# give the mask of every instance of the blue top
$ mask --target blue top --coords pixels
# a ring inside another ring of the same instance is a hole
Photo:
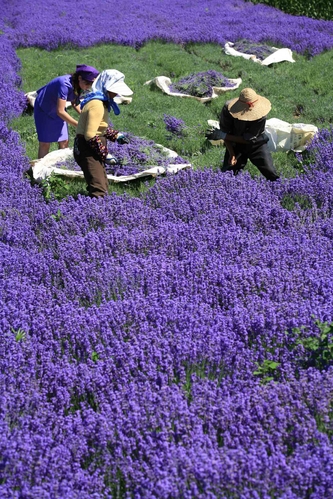
[[[76,97],[73,86],[72,81],[72,76],[68,74],[66,75],[60,76],[50,81],[49,83],[37,90],[37,95],[36,102],[39,106],[46,114],[51,115],[57,115],[56,111],[57,109],[57,102],[58,98],[65,100],[70,102],[75,101]]]

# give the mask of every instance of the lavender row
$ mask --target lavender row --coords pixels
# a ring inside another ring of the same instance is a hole
[[[142,1],[131,2],[130,6],[120,8],[117,2],[111,0],[103,6],[103,21],[100,16],[100,3],[93,0],[83,6],[75,2],[61,1],[49,2],[46,7],[44,2],[34,2],[33,7],[29,4],[15,0],[0,15],[0,25],[15,47],[37,46],[49,50],[68,44],[83,47],[101,43],[114,43],[139,47],[149,40],[160,39],[177,43],[187,43],[191,42],[224,44],[228,41],[234,42],[244,38],[253,42],[268,42],[292,49],[297,52],[315,55],[333,47],[333,22],[312,19],[300,16],[291,16],[269,6],[236,0],[215,1],[207,0],[203,3],[197,0],[193,0],[190,5],[176,0],[153,0],[149,3]]]
[[[101,203],[84,198],[44,205],[33,192],[20,192],[2,216],[2,238],[1,385],[2,438],[1,449],[2,497],[12,497],[16,487],[27,497],[188,497],[257,496],[267,497],[278,490],[281,497],[303,497],[312,489],[311,497],[328,497],[331,489],[331,433],[332,369],[303,368],[304,348],[293,341],[293,328],[305,326],[304,337],[317,333],[313,317],[332,322],[331,198],[320,204],[323,174],[330,193],[333,179],[331,172],[309,171],[305,192],[303,179],[273,185],[252,181],[247,174],[236,178],[207,172],[185,173],[159,182],[142,201],[113,195]],[[302,193],[311,199],[312,208],[289,212],[280,205],[286,195]],[[263,384],[253,372],[268,358],[279,363],[274,382]]]

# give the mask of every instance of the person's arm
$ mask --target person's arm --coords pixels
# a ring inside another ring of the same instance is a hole
[[[234,119],[230,113],[228,109],[228,103],[226,103],[222,109],[220,116],[220,120],[219,122],[220,126],[220,130],[226,134],[224,141],[224,143],[230,155],[229,162],[232,166],[236,165],[237,161],[233,145],[235,143],[245,144],[249,144],[250,142],[246,140],[240,135],[234,135],[231,133],[234,129]]]
[[[233,129],[234,129],[233,124],[233,118],[230,113],[228,109],[228,100],[224,105],[221,111],[219,119],[219,128],[221,132],[232,135]]]
[[[76,101],[72,101],[71,104],[73,109],[79,114],[81,114],[81,111],[80,104],[77,104]]]
[[[250,144],[250,141],[246,140],[242,137],[241,136],[237,136],[229,134],[226,134],[225,142],[227,141],[236,143],[245,144]]]
[[[205,136],[208,140],[217,141],[221,140],[226,141],[244,144],[248,144],[251,142],[241,137],[243,136],[238,136],[227,133],[224,132],[219,129],[215,128],[215,129],[208,131]]]
[[[66,110],[66,100],[59,98],[57,100],[57,115],[66,122],[71,125],[76,127],[78,123]]]
[[[225,140],[225,145],[228,151],[230,156],[229,160],[229,164],[233,166],[236,165],[237,161],[232,143],[228,140]]]

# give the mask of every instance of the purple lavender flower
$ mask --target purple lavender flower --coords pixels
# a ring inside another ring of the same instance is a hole
[[[177,92],[194,96],[201,97],[208,97],[212,96],[212,86],[221,87],[227,87],[231,88],[236,85],[220,73],[214,70],[209,70],[204,72],[194,73],[175,82],[170,86],[170,92]]]
[[[184,137],[184,134],[187,127],[186,126],[185,122],[181,119],[179,119],[170,115],[164,114],[163,116],[163,120],[165,124],[166,130],[171,133],[171,135],[176,137],[179,138]]]
[[[49,4],[48,9],[38,8],[38,16],[32,14],[29,3],[24,4],[20,3],[19,8],[15,8],[15,4],[0,14],[0,23],[7,40],[15,47],[29,47],[33,46],[51,50],[67,44],[79,47],[84,47],[104,43],[117,43],[139,48],[149,40],[160,39],[177,43],[217,43],[223,47],[227,41],[244,39],[258,43],[270,42],[279,46],[289,47],[293,51],[315,55],[333,47],[333,22],[329,21],[310,19],[303,16],[292,16],[267,5],[250,3],[239,0],[226,0],[215,8],[210,0],[204,5],[196,0],[192,2],[190,9],[175,0],[152,0],[149,4],[136,0],[124,17],[121,11],[113,12],[113,25],[111,31],[109,23],[105,23],[98,31],[93,28],[99,18],[95,0],[80,10],[79,17],[80,22],[74,26],[67,25],[66,20],[76,18],[77,14],[76,6],[62,0]],[[80,25],[86,26],[85,37],[82,37]],[[63,19],[65,26],[60,27],[58,19]],[[35,8],[44,4],[36,2]]]
[[[171,163],[186,163],[186,160],[179,156],[172,158],[168,157],[166,153],[151,140],[146,140],[129,133],[127,135],[130,141],[129,144],[120,145],[116,142],[108,142],[108,148],[110,153],[117,158],[117,164],[113,166],[107,166],[107,172],[113,175],[131,175],[148,169],[149,167],[156,166],[166,167]]]
[[[265,44],[261,43],[254,43],[247,40],[239,40],[233,44],[233,49],[234,49],[242,53],[248,54],[252,54],[256,56],[256,58],[262,61],[270,55],[275,52],[275,49]]]
[[[59,161],[53,165],[57,168],[58,168],[66,170],[78,171],[82,171],[78,164],[75,162],[74,158],[67,158],[66,160],[60,161]]]
[[[170,164],[177,164],[184,163],[187,161],[179,156],[172,158],[151,140],[146,140],[129,133],[126,134],[130,141],[129,144],[120,144],[108,141],[108,150],[117,160],[116,165],[105,165],[107,173],[118,176],[123,175],[131,175],[148,169],[153,166],[160,166],[165,168]],[[74,160],[74,158],[69,158],[65,161],[58,162],[54,165],[58,168],[66,170],[81,171],[81,169]]]
[[[322,129],[318,131],[307,147],[303,154],[298,154],[299,161],[308,172],[314,169],[321,170],[325,172],[333,170],[333,129],[332,125],[330,129]]]

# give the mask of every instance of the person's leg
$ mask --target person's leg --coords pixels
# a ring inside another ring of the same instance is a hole
[[[63,140],[58,142],[58,148],[60,149],[64,149],[68,147],[69,142],[68,138],[67,140]]]
[[[89,195],[92,197],[102,197],[108,194],[108,180],[106,174],[105,168],[103,163],[102,163],[91,156],[87,158],[87,168],[91,178],[89,186]]]
[[[39,144],[38,153],[38,159],[41,159],[49,153],[51,143],[58,142],[61,149],[67,147],[68,147],[68,130],[67,123],[65,122],[57,116],[46,113],[39,107],[37,99],[36,100],[34,110],[34,117]]]
[[[265,177],[268,180],[273,181],[278,180],[279,176],[275,168],[271,154],[268,148],[266,143],[257,147],[253,148],[249,156],[250,161],[254,164]]]
[[[48,142],[39,142],[38,155],[38,159],[40,159],[47,155],[49,153],[50,147],[50,143]]]
[[[89,195],[92,197],[104,197],[108,192],[108,181],[104,165],[95,153],[93,153],[91,149],[83,137],[76,137],[74,145],[74,159],[81,168],[83,172],[87,184]],[[102,141],[106,139],[101,138]]]
[[[74,158],[76,162],[80,167],[84,175],[85,180],[87,184],[87,190],[89,193],[89,188],[91,180],[91,176],[88,168],[87,161],[87,156],[90,152],[86,143],[85,139],[82,137],[76,137],[74,140],[74,145],[73,152]]]

